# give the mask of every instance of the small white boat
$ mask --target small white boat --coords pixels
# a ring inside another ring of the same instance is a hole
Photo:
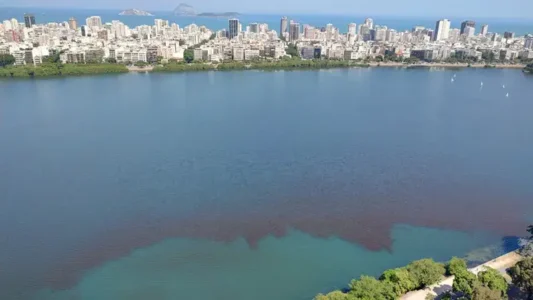
[[[480,86],[483,86],[483,82],[481,82]]]
[[[454,74],[453,76],[455,79],[456,75],[456,74]]]
[[[509,97],[509,93],[507,93],[506,95],[507,99]]]
[[[454,82],[454,78],[451,78],[451,82],[453,83]]]
[[[505,85],[501,85],[503,86],[501,87],[505,89]]]

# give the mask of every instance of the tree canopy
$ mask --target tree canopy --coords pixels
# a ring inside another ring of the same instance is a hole
[[[485,286],[492,290],[500,292],[501,297],[505,296],[507,292],[508,288],[507,282],[503,276],[496,270],[491,268],[486,268],[486,270],[482,271],[478,274],[478,278],[481,283]]]
[[[512,279],[512,282],[522,290],[527,295],[528,299],[533,299],[533,257],[529,257],[517,263],[514,267],[510,268],[509,273]]]
[[[361,276],[359,280],[353,280],[350,284],[350,294],[354,296],[357,300],[393,300],[398,296],[394,293],[392,285],[390,283],[378,280],[373,277],[367,276]]]
[[[0,54],[0,67],[5,67],[11,65],[13,65],[15,62],[15,58],[13,55],[7,54]]]
[[[394,269],[387,270],[381,275],[380,280],[390,283],[393,287],[394,292],[399,296],[404,294],[416,288],[416,284],[411,276],[409,272],[406,268],[398,268]]]
[[[435,262],[433,259],[423,259],[412,262],[406,267],[412,278],[415,284],[419,288],[423,288],[435,283],[439,281],[443,277],[445,273],[445,269],[443,264]]]
[[[461,272],[467,270],[467,265],[465,260],[456,257],[452,257],[452,258],[448,263],[446,267],[447,271],[447,275],[456,275]]]

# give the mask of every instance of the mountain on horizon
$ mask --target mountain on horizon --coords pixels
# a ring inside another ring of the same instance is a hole
[[[185,3],[181,3],[174,9],[173,14],[177,16],[189,16],[210,17],[235,17],[240,15],[239,13],[235,12],[227,12],[217,13],[211,12],[197,13],[194,8],[190,5]]]
[[[181,16],[196,16],[197,14],[193,7],[192,6],[185,3],[181,3],[173,10],[174,15]]]

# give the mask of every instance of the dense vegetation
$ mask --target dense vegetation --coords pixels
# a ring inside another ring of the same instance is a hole
[[[348,300],[393,300],[408,292],[426,287],[437,282],[445,276],[446,270],[445,266],[430,259],[421,259],[411,263],[405,267],[387,270],[377,279],[373,277],[366,276],[362,276],[357,280],[351,280],[349,293],[344,293],[340,291],[331,292],[326,295],[320,294],[315,297],[315,300],[335,300],[339,299]]]
[[[499,271],[487,267],[476,275],[468,270],[465,260],[454,257],[445,265],[426,259],[415,261],[404,267],[386,270],[378,279],[368,276],[362,276],[357,280],[353,280],[349,285],[349,290],[345,292],[341,291],[334,291],[325,295],[321,294],[316,296],[314,300],[394,300],[410,291],[419,290],[438,282],[445,276],[455,276],[452,292],[442,295],[438,299],[489,300],[498,300],[507,299],[509,284]],[[526,299],[533,300],[533,259],[530,250],[533,239],[533,226],[529,226],[528,231],[531,235],[523,247],[521,254],[525,256],[525,259],[517,263],[514,267],[510,268],[508,272],[512,279],[512,283],[524,293],[520,299]],[[427,299],[435,299],[430,294]]]
[[[13,65],[15,62],[15,58],[13,55],[7,54],[0,54],[0,67],[4,67],[6,66]]]
[[[311,60],[289,59],[283,59],[278,61],[267,61],[257,60],[249,62],[239,62],[233,61],[216,64],[196,63],[170,62],[164,65],[155,67],[153,71],[160,72],[179,72],[184,71],[225,70],[241,70],[245,69],[266,70],[302,69],[342,68],[345,67],[366,67],[369,65],[357,63],[352,61],[334,60]]]
[[[0,77],[26,78],[39,77],[62,76],[92,75],[99,74],[121,73],[128,72],[127,66],[116,64],[72,64],[50,63],[44,63],[38,66],[8,66],[0,69]]]

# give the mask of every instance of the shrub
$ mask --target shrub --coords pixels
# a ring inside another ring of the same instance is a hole
[[[417,288],[416,284],[407,269],[403,268],[398,268],[396,269],[391,269],[386,271],[381,275],[380,280],[387,282],[391,284],[395,293],[399,296],[404,294]]]
[[[423,288],[435,283],[439,281],[443,277],[445,273],[445,269],[443,265],[434,261],[433,259],[421,259],[411,263],[406,267],[417,288]]]
[[[394,292],[392,285],[390,283],[378,280],[373,277],[367,276],[361,276],[359,280],[353,280],[350,284],[350,294],[356,298],[354,299],[367,300],[394,300],[397,296]]]
[[[453,257],[449,262],[446,267],[447,271],[447,275],[455,275],[463,271],[467,271],[467,265],[465,260],[455,257]]]
[[[487,268],[486,270],[482,271],[478,274],[478,280],[485,286],[494,291],[498,291],[501,297],[505,297],[508,289],[508,285],[504,277],[496,270],[491,268]]]

